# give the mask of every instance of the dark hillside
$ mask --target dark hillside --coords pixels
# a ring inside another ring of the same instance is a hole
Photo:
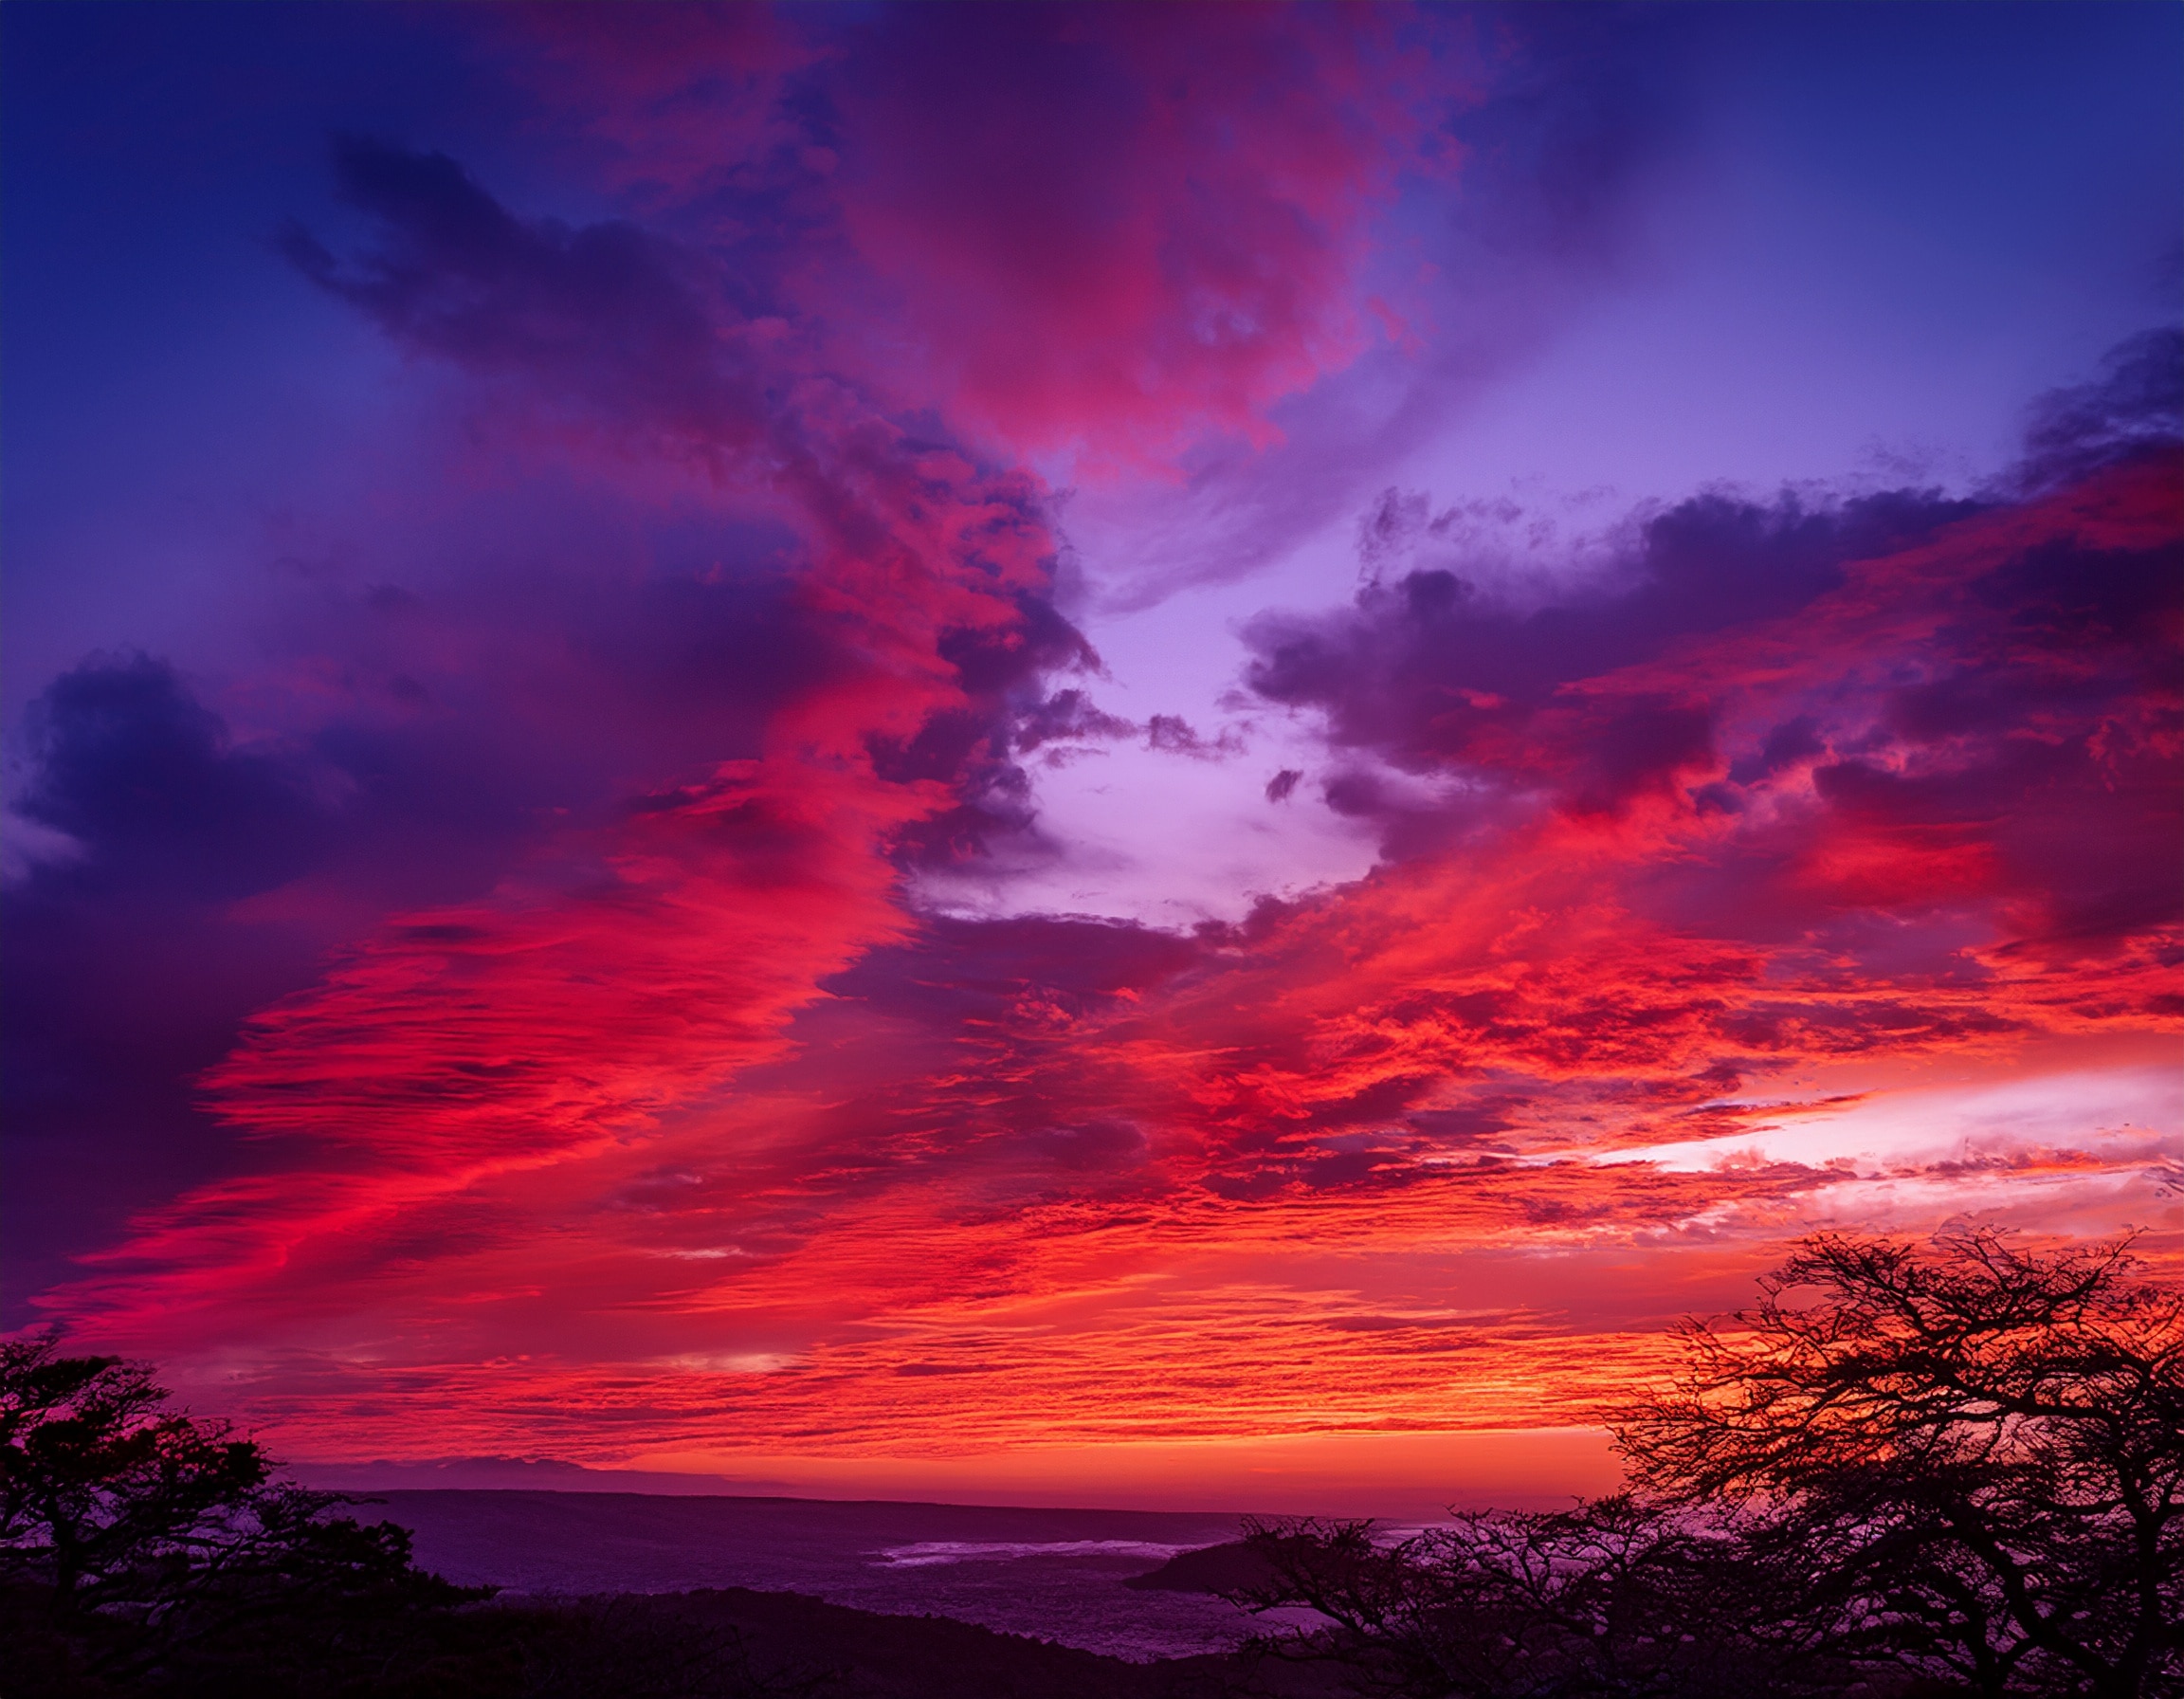
[[[1265,1694],[1304,1699],[1344,1690],[1329,1672],[1241,1653],[1135,1663],[943,1618],[888,1616],[858,1611],[794,1595],[730,1589],[680,1595],[646,1602],[665,1617],[712,1627],[727,1626],[740,1635],[754,1671],[817,1680],[816,1692],[850,1699],[1209,1699],[1215,1695]]]
[[[94,1673],[99,1639],[53,1633],[44,1600],[24,1590],[8,1597],[0,1631],[10,1648],[4,1690],[10,1699],[1329,1699],[1345,1690],[1332,1670],[1238,1653],[1138,1663],[936,1617],[903,1617],[864,1612],[792,1594],[723,1589],[668,1595],[630,1595],[391,1614],[311,1613],[251,1624],[176,1650],[157,1666],[118,1678]]]

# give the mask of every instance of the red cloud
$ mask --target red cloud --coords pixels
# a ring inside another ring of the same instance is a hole
[[[1209,429],[1268,438],[1267,407],[1355,358],[1370,334],[1359,298],[1372,216],[1392,199],[1399,173],[1445,165],[1426,153],[1436,117],[1456,95],[1446,63],[1429,98],[1432,44],[1391,14],[1232,9],[1031,9],[957,19],[954,29],[896,13],[839,89],[846,132],[837,181],[848,241],[903,317],[913,364],[897,374],[907,394],[946,397],[950,416],[1021,448],[1088,444],[1097,455],[1152,461]]]
[[[1657,517],[1622,592],[1522,616],[1477,609],[1454,572],[1419,572],[1335,613],[1262,621],[1249,682],[1265,697],[1318,716],[1361,772],[1329,799],[1390,821],[1390,853],[1369,878],[1185,936],[1059,919],[946,923],[909,910],[901,870],[1024,823],[1010,751],[1048,722],[1114,729],[1044,676],[1092,658],[1053,605],[1057,547],[1033,480],[981,465],[967,440],[1151,458],[1210,430],[1265,440],[1270,409],[1363,347],[1367,226],[1431,139],[1410,36],[1383,12],[1025,9],[848,32],[830,78],[832,142],[782,117],[810,48],[766,24],[689,12],[602,45],[600,136],[664,140],[661,194],[724,209],[705,241],[512,214],[448,158],[355,140],[338,152],[344,191],[377,234],[347,260],[295,229],[290,259],[400,342],[476,375],[517,419],[569,421],[570,456],[641,485],[667,462],[784,531],[780,585],[755,598],[810,661],[745,704],[756,753],[641,797],[611,824],[548,833],[486,897],[405,913],[253,1023],[204,1088],[250,1142],[246,1173],[181,1197],[51,1303],[95,1336],[204,1366],[246,1359],[246,1408],[298,1449],[432,1452],[949,1449],[1039,1440],[1569,1420],[1656,1357],[1656,1324],[1853,1194],[1986,1178],[1959,1158],[1878,1173],[1727,1152],[1715,1167],[1601,1158],[1765,1128],[1741,1086],[1842,1065],[2003,1067],[2018,1048],[2092,1033],[2126,1050],[2175,1032],[2178,474],[2175,454],[2137,454],[2023,502],[1890,498],[1820,512],[1707,499]],[[2158,1150],[2019,1152],[2010,1183],[2123,1188]],[[218,783],[303,798],[303,781],[238,756],[165,692],[150,692]],[[652,124],[715,71],[735,84],[725,177],[703,125]],[[1437,806],[1389,805],[1365,762],[1443,788]],[[1687,1250],[1649,1281],[1628,1273],[1634,1246]],[[555,14],[542,23],[549,59],[595,26]]]
[[[1374,226],[1407,174],[1444,174],[1457,158],[1445,120],[1483,82],[1467,27],[1447,18],[1243,6],[1119,9],[1051,6],[971,14],[877,13],[857,27],[802,33],[793,15],[685,16],[628,33],[550,12],[519,15],[539,89],[614,148],[618,175],[685,209],[738,267],[763,270],[772,325],[828,373],[848,374],[899,408],[938,410],[954,428],[1011,452],[1080,447],[1097,463],[1165,471],[1170,455],[1210,433],[1270,441],[1269,408],[1349,363],[1400,316],[1367,288]],[[792,259],[753,237],[776,224],[796,234]],[[824,121],[799,75],[825,64]]]
[[[2046,747],[2090,747],[2039,682],[2060,665],[2038,600],[1993,590],[2058,539],[2086,557],[2169,546],[2174,468],[2142,461],[2030,506],[1989,511],[1864,563],[1798,614],[1668,643],[1656,658],[1587,683],[1600,696],[1705,688],[1728,749],[1803,711],[1819,731],[1776,740],[1768,794],[1728,812],[1659,791],[1612,813],[1537,811],[1344,889],[1186,938],[1082,922],[912,923],[877,846],[937,793],[879,780],[835,742],[737,771],[635,816],[586,868],[391,930],[318,990],[269,1014],[211,1083],[228,1115],[282,1141],[287,1166],[189,1198],[64,1302],[101,1334],[191,1353],[246,1337],[264,1368],[253,1409],[304,1451],[654,1452],[941,1452],[1037,1442],[1573,1420],[1658,1356],[1657,1324],[1829,1212],[1980,1185],[2053,1221],[2066,1199],[2127,1192],[2157,1143],[1830,1166],[1766,1159],[1735,1142],[1779,1118],[1735,1096],[1739,1079],[1936,1055],[1993,1071],[2029,1042],[2162,1043],[2179,1018],[2159,997],[2174,912],[2122,916],[2100,937],[2029,933],[2068,902],[2069,868],[2015,843],[2023,797],[1999,791],[1983,828],[1953,814],[1948,850],[1979,852],[1979,875],[1945,889],[1840,870],[1923,852],[1925,825],[1804,780],[1857,725],[1868,762],[1915,775],[1938,755],[1871,740],[1902,680],[1989,663],[2019,669]],[[2177,758],[2159,690],[2081,661],[2100,773]],[[2122,783],[2066,793],[2128,839],[2165,793]],[[1605,1151],[1715,1139],[1714,1164],[1600,1163]],[[1967,770],[2025,736],[2012,719],[1942,751]],[[1684,1248],[1645,1279],[1609,1271],[1646,1246]],[[1981,784],[2053,783],[2054,769],[2002,765]]]

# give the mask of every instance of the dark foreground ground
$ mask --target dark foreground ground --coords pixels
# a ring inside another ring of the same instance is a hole
[[[663,1595],[618,1595],[570,1601],[490,1603],[444,1612],[264,1622],[164,1655],[149,1669],[100,1675],[98,1637],[61,1637],[46,1625],[43,1600],[20,1594],[9,1599],[0,1685],[4,1699],[106,1699],[129,1693],[170,1699],[1331,1699],[1345,1689],[1331,1672],[1241,1653],[1134,1662],[940,1617],[868,1613],[799,1595],[728,1588]]]

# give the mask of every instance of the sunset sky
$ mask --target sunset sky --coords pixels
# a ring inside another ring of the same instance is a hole
[[[2172,4],[1594,8],[73,6],[16,0],[5,9],[5,1323],[156,1361],[168,1383],[303,1461],[535,1458],[883,1495],[1338,1510],[1606,1485],[1600,1410],[1661,1366],[1669,1322],[1736,1306],[1798,1235],[1989,1221],[2047,1236],[2138,1230],[2157,1265],[2184,1263],[2184,10]]]

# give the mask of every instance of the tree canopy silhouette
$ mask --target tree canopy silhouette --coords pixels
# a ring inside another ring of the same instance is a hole
[[[1449,1525],[1392,1544],[1364,1524],[1268,1524],[1252,1536],[1276,1580],[1238,1596],[1250,1606],[1312,1605],[1329,1626],[1293,1638],[1289,1651],[1343,1659],[1381,1691],[1412,1695],[1819,1693],[1909,1683],[1933,1690],[2119,1699],[2184,1692],[2184,1294],[2146,1277],[2125,1244],[2036,1251],[1991,1231],[1962,1231],[1922,1244],[1830,1234],[1809,1239],[1761,1285],[1761,1303],[1721,1324],[1685,1324],[1684,1366],[1674,1381],[1611,1413],[1631,1492],[1550,1515],[1457,1515]]]
[[[1829,1235],[1811,1240],[1762,1284],[1763,1301],[1724,1327],[1687,1325],[1685,1371],[1674,1384],[1621,1412],[1617,1434],[1637,1485],[1678,1506],[1735,1505],[1754,1512],[1755,1539],[1799,1554],[1812,1566],[1811,1608],[1837,1613],[1864,1639],[1947,1668],[1983,1693],[2032,1690],[2135,1696],[2184,1649],[2184,1295],[2139,1278],[2123,1244],[2036,1253],[1990,1232],[1969,1232],[1921,1246]]]
[[[40,1596],[56,1626],[80,1637],[91,1667],[109,1675],[151,1663],[252,1617],[335,1603],[409,1606],[477,1597],[415,1568],[408,1531],[384,1522],[368,1527],[334,1511],[358,1501],[281,1481],[262,1447],[225,1425],[174,1410],[147,1365],[108,1357],[62,1355],[58,1334],[0,1343],[0,1576],[14,1596]]]

